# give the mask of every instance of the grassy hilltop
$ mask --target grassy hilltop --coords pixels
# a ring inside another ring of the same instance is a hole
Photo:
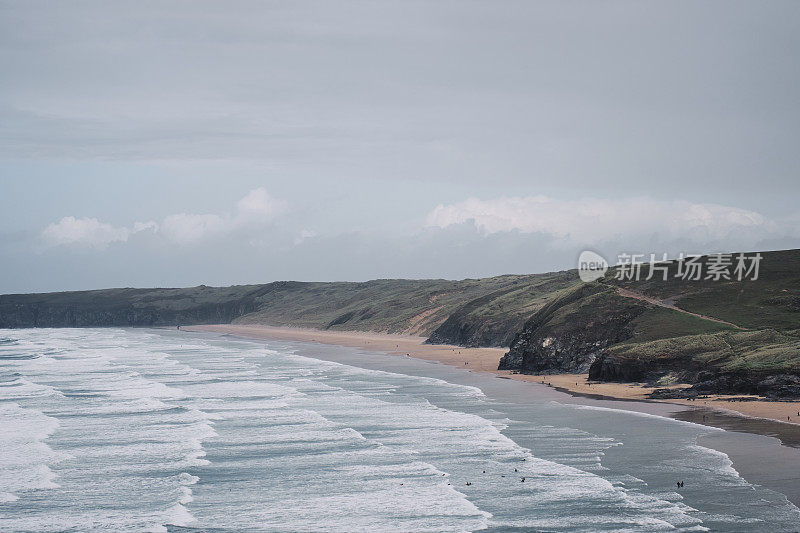
[[[343,282],[277,282],[259,285],[154,289],[113,289],[57,293],[0,295],[0,328],[41,327],[169,326],[181,324],[233,323],[307,327],[338,330],[359,330],[432,336],[432,342],[463,344],[473,346],[506,346],[530,315],[561,290],[578,283],[575,271],[529,275],[514,275],[456,281],[442,280],[375,280],[361,283]]]
[[[676,278],[678,263],[669,263],[666,281],[657,273],[648,281],[646,267],[639,281],[617,279],[617,269],[612,269],[598,281],[574,287],[536,312],[512,342],[510,351],[501,362],[501,367],[530,372],[589,372],[591,378],[600,380],[666,383],[683,382],[693,384],[692,390],[677,392],[660,391],[661,395],[679,394],[690,395],[707,392],[781,392],[787,395],[800,395],[800,250],[763,252],[758,279],[693,281]],[[705,256],[700,262],[707,268],[709,258]]]
[[[658,273],[648,282],[646,266],[639,281],[619,281],[613,268],[600,280],[582,284],[575,271],[460,280],[376,280],[365,282],[277,282],[259,285],[154,289],[122,289],[0,296],[0,328],[39,327],[168,326],[179,324],[240,323],[413,334],[427,337],[429,342],[476,346],[511,346],[499,367],[533,373],[588,372],[592,378],[602,380],[692,384],[690,391],[659,393],[689,395],[706,392],[760,392],[800,396],[800,250],[762,252],[758,280],[684,280],[676,277],[677,263],[669,263],[666,281]]]

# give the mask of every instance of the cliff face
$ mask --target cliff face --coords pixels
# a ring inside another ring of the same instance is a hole
[[[800,336],[795,332],[781,332],[774,330],[729,330],[710,334],[691,335],[638,343],[626,343],[610,348],[596,359],[589,370],[590,379],[606,381],[637,381],[683,383],[691,386],[683,389],[661,389],[656,391],[655,397],[693,397],[698,395],[719,393],[762,394],[775,397],[800,397]]]
[[[598,356],[610,346],[632,337],[632,321],[646,310],[645,305],[613,295],[608,289],[597,285],[584,285],[546,306],[534,315],[512,341],[509,352],[500,361],[499,369],[512,369],[537,373],[585,373]]]
[[[533,314],[558,297],[564,291],[574,287],[580,283],[574,271],[562,271],[526,279],[526,283],[513,283],[466,302],[453,310],[444,322],[432,331],[427,342],[431,344],[453,344],[465,346],[509,346],[514,338]]]
[[[115,289],[74,293],[56,293],[52,295],[0,295],[0,328],[61,327],[140,327],[185,324],[228,323],[240,316],[255,311],[257,304],[251,289],[247,287],[231,288],[223,296],[218,288],[200,287],[192,290],[162,289]]]
[[[646,381],[654,383],[684,383],[691,386],[683,391],[663,390],[659,394],[703,394],[712,392],[767,393],[783,397],[800,395],[800,250],[764,253],[758,280],[681,280],[673,263],[666,279],[618,282],[611,270],[605,278],[584,285],[573,271],[460,280],[376,280],[360,283],[277,282],[264,285],[170,289],[124,289],[40,294],[0,295],[0,328],[42,327],[141,326],[238,322],[242,323],[428,335],[428,342],[476,346],[511,346],[498,367],[534,373],[589,372],[591,379],[607,381]]]
[[[508,346],[514,336],[524,323],[525,317],[512,312],[496,317],[488,317],[481,311],[494,300],[500,298],[507,290],[500,294],[494,293],[472,301],[458,308],[438,327],[431,334],[426,343],[433,344],[452,344],[470,347],[485,346]]]
[[[460,280],[376,280],[364,282],[276,282],[263,285],[153,289],[118,289],[38,294],[0,295],[0,328],[53,327],[157,326],[184,324],[225,323],[229,322],[342,330],[375,331],[430,336],[430,343],[449,343],[467,346],[507,346],[527,318],[553,294],[578,281],[574,272],[557,272],[548,274],[499,276],[493,278]]]
[[[782,398],[800,396],[800,286],[800,249],[775,252],[761,252],[760,272],[756,279],[682,279],[676,263],[669,264],[666,279],[656,276],[649,280],[646,267],[640,280],[618,281],[612,268],[603,279],[571,290],[537,311],[514,339],[498,368],[535,373],[588,372],[590,379],[603,381],[646,382],[654,384],[686,384],[684,388],[657,389],[655,397],[693,396],[714,393],[759,394]],[[712,258],[703,257],[699,264],[708,265]]]

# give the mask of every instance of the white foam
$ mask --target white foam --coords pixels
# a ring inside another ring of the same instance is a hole
[[[164,524],[168,525],[183,526],[187,526],[191,524],[195,521],[194,517],[184,505],[178,503],[166,511]]]
[[[256,348],[247,343],[197,342],[196,337],[123,330],[19,331],[20,344],[52,355],[0,364],[21,374],[31,391],[18,399],[37,431],[15,426],[14,434],[29,445],[30,461],[20,449],[18,467],[34,473],[58,512],[28,510],[24,492],[6,491],[0,498],[19,498],[14,516],[0,519],[0,528],[37,530],[96,529],[166,530],[166,525],[243,529],[455,531],[510,527],[528,529],[623,530],[702,529],[705,516],[683,502],[675,491],[656,492],[639,478],[605,470],[600,462],[604,451],[621,442],[569,428],[514,422],[487,407],[481,389],[425,378],[359,368]],[[688,458],[733,480],[723,455],[711,457],[699,446]],[[502,432],[526,424],[537,434],[531,450],[522,448]],[[45,455],[50,441],[73,454],[69,462]],[[480,414],[459,412],[463,405]]]
[[[564,407],[580,410],[590,410],[610,412],[637,417],[656,419],[678,425],[690,426],[699,429],[710,432],[720,432],[726,430],[719,428],[695,423],[643,412],[598,406],[556,402],[556,401],[549,402]]]

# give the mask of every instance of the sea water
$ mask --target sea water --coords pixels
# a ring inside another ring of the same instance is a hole
[[[800,520],[800,512],[781,495],[742,480],[725,454],[696,445],[697,437],[713,429],[654,416],[554,401],[527,384],[474,376],[471,384],[456,382],[457,369],[432,370],[432,364],[347,348],[295,343],[238,340],[215,335],[159,330],[107,329],[0,330],[0,531],[475,531],[795,531]],[[501,386],[517,395],[486,395],[484,390]],[[674,485],[679,478],[688,481],[681,490]]]

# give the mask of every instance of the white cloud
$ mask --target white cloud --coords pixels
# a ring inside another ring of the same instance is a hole
[[[160,226],[160,230],[164,237],[176,243],[183,244],[194,244],[204,239],[234,232],[251,232],[260,228],[287,209],[287,202],[270,196],[265,188],[261,187],[252,190],[236,203],[236,214],[232,216],[228,213],[218,214],[191,214],[183,213],[167,216]]]
[[[51,246],[68,245],[74,245],[97,248],[104,248],[113,242],[126,242],[131,231],[123,227],[115,227],[110,224],[101,222],[96,218],[89,218],[85,217],[79,218],[68,216],[55,223],[49,224],[42,232],[41,236],[45,243]]]
[[[294,245],[298,245],[305,241],[305,240],[313,238],[319,234],[314,230],[302,229],[299,234],[294,240]]]
[[[191,214],[181,213],[168,216],[163,220],[161,227],[161,231],[166,238],[174,242],[185,244],[189,244],[194,243],[211,236],[220,234],[228,230],[230,223],[228,219],[215,214]]]
[[[138,233],[144,231],[150,230],[156,233],[159,231],[159,226],[156,222],[152,221],[144,222],[138,222],[138,221],[134,223],[132,233]]]
[[[170,242],[180,244],[193,244],[209,238],[235,232],[253,232],[261,228],[272,219],[287,209],[287,202],[271,197],[263,187],[252,190],[237,203],[234,217],[227,213],[219,214],[205,214],[179,213],[166,216],[160,224],[154,221],[135,222],[131,228],[123,227],[116,227],[93,218],[76,218],[72,216],[63,218],[59,222],[48,225],[42,232],[43,241],[49,246],[64,245],[74,245],[104,248],[113,242],[126,242],[131,235],[147,231],[160,235]]]
[[[236,221],[240,224],[246,224],[250,222],[270,220],[285,210],[287,206],[285,201],[273,198],[268,193],[265,188],[261,187],[250,191],[247,195],[237,202],[238,216]]]
[[[690,239],[699,243],[710,242],[726,242],[737,243],[745,239],[752,241],[796,233],[789,224],[769,219],[757,212],[723,205],[691,203],[684,201],[661,201],[645,197],[608,200],[593,198],[564,201],[543,196],[511,197],[488,200],[472,199],[449,205],[440,204],[427,215],[426,225],[430,227],[444,227],[471,222],[486,234],[514,231],[546,234],[571,244],[587,244],[614,241],[630,242],[638,238],[656,236],[661,240]]]

